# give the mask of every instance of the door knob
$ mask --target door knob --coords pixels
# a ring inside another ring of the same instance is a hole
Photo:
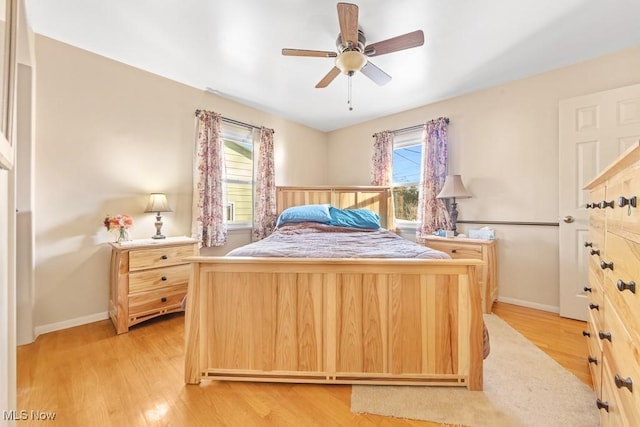
[[[566,223],[571,223],[575,221],[575,218],[572,216],[568,215],[563,218],[563,221]]]

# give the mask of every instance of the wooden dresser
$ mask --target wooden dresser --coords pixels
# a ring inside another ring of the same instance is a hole
[[[590,193],[588,204],[590,233],[585,245],[589,254],[588,281],[584,291],[588,293],[588,327],[583,334],[587,337],[589,354],[588,361],[592,375],[597,405],[600,410],[601,426],[640,426],[640,288],[640,209],[638,198],[640,194],[640,143],[637,143],[585,187]]]
[[[425,239],[425,245],[429,247],[446,253],[455,259],[479,259],[484,261],[485,263],[480,272],[479,281],[481,288],[482,304],[484,313],[491,313],[493,303],[497,300],[498,294],[496,247],[496,240],[475,239],[463,238],[449,238],[434,236],[430,236]]]
[[[168,238],[161,240],[148,239],[121,243],[111,243],[112,249],[110,272],[109,314],[118,335],[127,332],[130,326],[158,316],[182,310],[182,301],[186,294],[190,271],[190,263],[185,263],[184,258],[198,254],[198,241],[188,238]]]

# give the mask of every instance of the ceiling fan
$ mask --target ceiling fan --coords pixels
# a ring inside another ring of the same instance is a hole
[[[422,29],[402,35],[367,45],[364,33],[358,26],[358,6],[350,3],[337,3],[337,8],[340,32],[337,38],[336,45],[338,52],[282,48],[282,54],[286,56],[302,56],[335,58],[335,65],[318,83],[315,88],[326,88],[341,72],[351,77],[355,72],[360,71],[366,76],[380,86],[386,84],[391,80],[391,76],[372,63],[368,58],[424,45],[424,35]]]

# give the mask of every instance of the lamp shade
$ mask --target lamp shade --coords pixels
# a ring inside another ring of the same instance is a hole
[[[467,191],[464,186],[460,175],[448,175],[446,179],[442,189],[436,197],[440,199],[455,198],[468,198],[473,197]]]
[[[163,193],[151,193],[150,195],[148,204],[144,212],[173,212],[169,207],[166,195]]]

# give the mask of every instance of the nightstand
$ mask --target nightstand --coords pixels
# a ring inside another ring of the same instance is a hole
[[[463,238],[447,238],[434,236],[430,236],[425,239],[425,245],[429,247],[446,253],[455,259],[479,259],[485,262],[481,269],[479,276],[479,283],[481,287],[483,313],[491,313],[493,302],[497,300],[498,294],[497,271],[496,246],[496,240],[475,239]]]
[[[183,260],[187,257],[197,255],[199,251],[197,240],[185,237],[170,237],[163,240],[145,239],[119,243],[111,243],[112,249],[110,272],[109,307],[109,315],[118,334],[127,332],[131,326],[161,315],[182,311],[182,300],[186,296],[191,264]]]

